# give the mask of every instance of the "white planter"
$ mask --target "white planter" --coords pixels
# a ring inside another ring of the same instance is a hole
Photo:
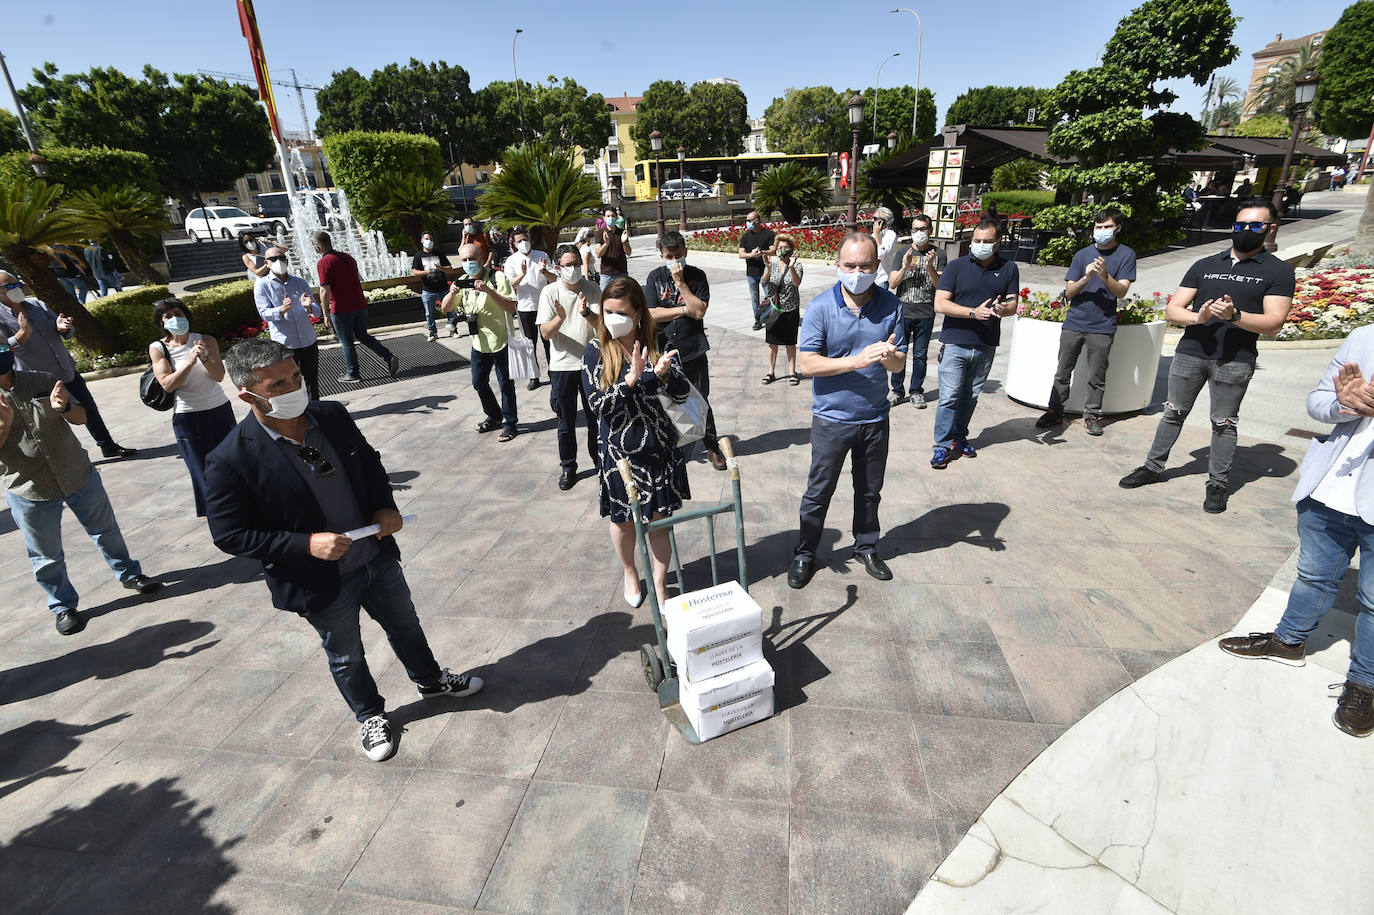
[[[1151,403],[1167,323],[1161,320],[1142,325],[1124,325],[1117,328],[1111,349],[1102,410],[1105,415],[1139,411]],[[1005,388],[1009,398],[1043,409],[1047,407],[1056,370],[1062,324],[1018,316],[1014,325]],[[1075,368],[1065,411],[1082,412],[1087,388],[1086,352],[1083,352]]]

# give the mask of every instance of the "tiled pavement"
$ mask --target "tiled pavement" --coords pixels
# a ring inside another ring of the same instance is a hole
[[[72,639],[56,635],[8,514],[0,514],[0,644],[0,874],[13,910],[612,912],[616,911],[899,912],[987,804],[1048,742],[1124,685],[1235,623],[1296,544],[1288,501],[1297,445],[1241,441],[1231,511],[1219,517],[1201,513],[1206,428],[1185,427],[1167,483],[1127,493],[1114,482],[1141,461],[1158,416],[1121,417],[1097,440],[1074,428],[1036,435],[1033,410],[1008,401],[992,378],[973,422],[981,455],[936,473],[927,466],[933,410],[896,409],[882,515],[893,582],[875,582],[847,558],[850,488],[844,480],[833,502],[823,568],[803,592],[783,581],[808,463],[809,385],[760,387],[767,349],[749,335],[713,332],[713,401],[721,431],[739,436],[752,594],[771,615],[780,714],[768,721],[694,748],[667,724],[641,679],[635,647],[651,638],[648,608],[626,608],[591,478],[561,494],[546,389],[518,392],[526,433],[506,445],[470,431],[480,417],[463,371],[399,382],[344,397],[396,481],[401,509],[420,516],[399,538],[416,601],[441,664],[482,672],[488,689],[470,700],[419,701],[375,626],[368,625],[370,663],[406,732],[394,760],[368,763],[309,626],[270,607],[255,565],[220,555],[197,520],[165,417],[137,404],[135,375],[91,385],[120,440],[145,450],[137,460],[100,466],[133,552],[171,587],[151,602],[119,589],[69,516],[65,527],[72,573],[92,622]],[[703,503],[728,494],[727,480],[698,459],[690,469],[694,497]]]

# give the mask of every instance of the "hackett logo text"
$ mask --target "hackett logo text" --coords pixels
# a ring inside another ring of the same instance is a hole
[[[1204,280],[1214,280],[1244,282],[1264,283],[1265,279],[1261,277],[1242,275],[1231,273],[1205,273],[1202,278]]]

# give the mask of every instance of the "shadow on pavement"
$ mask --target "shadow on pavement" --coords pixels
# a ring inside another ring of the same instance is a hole
[[[368,409],[349,413],[355,421],[366,418],[383,415],[389,416],[416,413],[429,413],[450,408],[441,405],[457,399],[452,393],[445,395],[432,395],[399,402],[379,404]]]
[[[736,453],[740,455],[755,455],[788,448],[794,446],[809,445],[811,438],[811,427],[807,427],[773,430],[748,439],[737,439],[735,443]]]
[[[834,610],[783,622],[784,608],[776,605],[772,610],[772,621],[764,631],[763,654],[775,673],[775,714],[805,703],[807,699],[805,687],[827,676],[832,672],[806,644],[809,639],[857,603],[858,587],[852,583],[846,587],[846,601]]]
[[[1006,550],[1004,538],[997,536],[997,530],[1010,513],[1010,508],[1004,503],[987,502],[946,505],[930,510],[921,516],[885,532],[884,539],[894,555],[924,552],[943,548],[961,542],[984,547],[994,552]]]
[[[142,595],[135,592],[83,611],[83,615],[89,620],[152,601],[183,596],[213,590],[226,585],[251,582],[262,578],[262,567],[258,561],[240,557],[231,557],[212,565],[191,567],[165,572],[150,571],[145,568],[145,573],[164,584],[164,589],[153,595]]]
[[[16,531],[17,527],[14,521],[10,510],[7,508],[2,512],[0,512],[0,535],[11,533]]]
[[[1285,450],[1282,446],[1270,443],[1237,446],[1229,478],[1231,493],[1237,492],[1247,484],[1268,477],[1284,478],[1291,474],[1298,466],[1296,462],[1284,454]],[[1191,452],[1191,459],[1188,463],[1166,469],[1161,475],[1161,481],[1194,474],[1207,474],[1210,448],[1200,448]]]
[[[123,713],[89,725],[68,724],[51,719],[30,722],[0,735],[0,781],[9,783],[0,787],[0,798],[19,791],[43,778],[74,773],[82,770],[68,768],[59,764],[80,745],[79,737],[130,717],[130,713]]]
[[[64,655],[0,671],[0,705],[17,702],[58,691],[88,679],[112,679],[134,671],[151,668],[166,660],[190,657],[218,643],[216,639],[181,651],[169,651],[173,647],[207,636],[215,627],[211,622],[178,620],[148,626],[107,642],[80,648]]]
[[[126,458],[115,458],[93,457],[92,464],[99,466],[116,463],[124,463],[168,457],[180,457],[180,452],[176,444],[172,443],[151,448],[139,448],[137,455]]]

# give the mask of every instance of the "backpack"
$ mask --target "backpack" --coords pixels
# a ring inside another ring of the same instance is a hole
[[[171,409],[175,406],[176,398],[174,391],[168,391],[161,386],[155,374],[154,367],[150,364],[141,377],[139,385],[139,395],[142,402],[153,409],[164,412]],[[170,352],[164,342],[158,341],[170,363],[171,361]]]

